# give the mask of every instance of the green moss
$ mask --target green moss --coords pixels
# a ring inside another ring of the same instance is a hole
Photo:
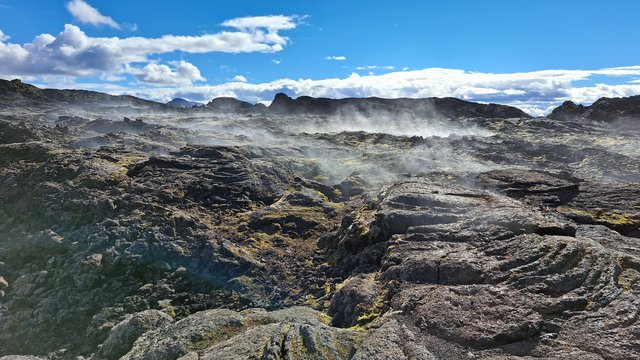
[[[364,326],[369,324],[381,316],[385,313],[387,293],[386,291],[380,291],[376,297],[375,302],[371,306],[369,311],[364,313],[357,318],[357,325]]]
[[[329,295],[327,294],[331,293],[331,289],[332,289],[331,285],[332,284],[327,282],[325,285],[324,289],[325,291],[325,295]]]
[[[318,315],[319,321],[325,324],[326,325],[330,325],[332,320],[332,318],[328,315],[325,313],[319,312]]]
[[[636,225],[640,225],[640,216],[637,214],[618,212],[606,211],[602,209],[583,209],[567,207],[557,207],[557,211],[570,217],[586,217],[597,223],[602,223],[606,224],[623,226]]]
[[[368,328],[365,326],[358,324],[357,324],[353,326],[348,328],[348,330],[358,332],[368,332]]]
[[[640,272],[632,268],[625,268],[623,261],[618,260],[618,265],[621,269],[625,269],[617,276],[616,282],[617,286],[624,291],[631,291],[633,287],[636,283],[640,281]]]
[[[621,145],[625,144],[624,140],[617,139],[612,137],[602,136],[598,136],[600,137],[594,137],[594,144],[604,146],[610,146]]]
[[[620,213],[603,213],[599,218],[599,220],[613,224],[620,225],[636,225],[636,224],[640,225],[640,219],[638,219],[637,215],[626,213],[618,214]]]

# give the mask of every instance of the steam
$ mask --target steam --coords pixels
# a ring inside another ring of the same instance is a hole
[[[170,110],[166,112],[126,108],[100,108],[100,114],[86,109],[68,109],[65,114],[86,117],[90,119],[105,118],[120,122],[123,116],[139,119],[153,127],[142,132],[119,125],[112,127],[119,137],[120,143],[144,143],[141,148],[156,155],[173,151],[187,144],[217,146],[231,146],[246,147],[257,153],[268,153],[270,157],[277,157],[308,165],[309,173],[315,174],[313,179],[330,185],[337,184],[355,172],[373,184],[391,181],[403,174],[413,174],[437,171],[485,171],[498,166],[491,163],[482,163],[452,146],[453,142],[466,138],[488,138],[493,133],[470,120],[450,120],[432,111],[400,111],[343,109],[333,116],[304,115],[244,114]],[[85,147],[97,147],[105,145],[109,138],[105,133],[86,132],[84,141],[78,143]],[[151,138],[145,131],[154,132]],[[50,114],[61,115],[61,111]]]
[[[381,110],[373,113],[363,113],[355,110],[347,111],[342,110],[339,115],[329,117],[312,122],[303,122],[300,129],[303,132],[315,133],[360,132],[385,134],[408,137],[418,136],[425,138],[436,136],[440,137],[459,136],[492,136],[491,132],[473,125],[456,124],[441,116],[435,115],[430,117],[420,116],[408,111],[394,112]]]

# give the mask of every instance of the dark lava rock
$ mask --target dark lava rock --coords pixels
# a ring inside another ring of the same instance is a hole
[[[362,325],[366,324],[382,314],[383,306],[383,299],[380,299],[380,285],[372,275],[358,275],[349,279],[337,290],[332,298],[330,306],[327,313],[332,316],[332,325],[340,327],[350,327],[358,324]]]
[[[147,310],[130,316],[126,319],[114,326],[105,342],[101,346],[95,358],[98,359],[119,359],[128,352],[133,346],[135,341],[146,332],[167,326],[173,322],[173,319],[167,314],[157,310]]]
[[[296,359],[345,359],[351,357],[355,351],[363,334],[357,331],[332,328],[326,324],[327,316],[307,308],[293,307],[288,309],[272,312],[255,309],[247,310],[239,313],[227,310],[212,310],[196,313],[173,324],[157,327],[156,331],[150,331],[141,336],[130,350],[122,359],[173,359],[193,356],[204,359],[279,359],[283,358]]]
[[[144,106],[154,108],[161,108],[165,105],[137,98],[129,95],[115,96],[97,92],[82,90],[73,90],[41,89],[32,85],[23,83],[17,79],[9,81],[0,79],[0,100],[5,101],[28,100],[38,102],[60,102],[77,104],[96,103],[100,103],[108,105]]]
[[[369,339],[388,324],[399,322],[410,327],[394,330],[394,337],[402,338],[415,348],[433,343],[429,349],[436,358],[446,358],[452,353],[473,349],[472,354],[482,357],[521,356],[566,357],[570,354],[595,354],[607,358],[626,358],[635,353],[637,328],[636,321],[630,319],[640,306],[637,294],[640,277],[637,258],[640,249],[635,244],[633,251],[628,247],[629,241],[605,242],[597,227],[581,228],[577,225],[568,226],[562,218],[553,212],[540,210],[504,196],[460,186],[443,185],[441,179],[411,178],[388,189],[371,226],[379,226],[383,232],[375,238],[383,242],[386,249],[380,263],[382,285],[378,291],[390,304],[371,325]],[[332,307],[337,320],[345,319],[343,313],[334,310],[355,308],[341,299],[361,299],[364,304],[374,296],[370,287],[345,285],[345,290],[336,291],[336,304],[346,305]],[[608,336],[611,325],[624,333],[624,338]],[[548,229],[574,229],[561,236],[549,234]],[[490,173],[484,175],[505,180],[505,174]],[[360,282],[359,275],[351,280],[355,285]],[[611,314],[605,319],[596,316],[602,313]],[[445,340],[449,345],[442,347],[440,340]],[[546,183],[563,183],[557,179]]]
[[[197,102],[189,101],[185,99],[179,98],[175,98],[168,102],[166,105],[174,107],[183,108],[190,108],[198,106],[203,106],[203,104]]]
[[[236,110],[237,101],[227,100],[232,110],[154,108],[141,101],[95,93],[39,89],[16,81],[0,83],[0,355],[12,358],[92,359],[440,359],[497,358],[626,359],[639,358],[640,260],[640,156],[637,131],[568,120],[530,119],[514,108],[470,103],[454,99],[292,99],[279,94],[268,111]],[[345,119],[355,111],[364,116],[378,114],[436,119],[420,126],[455,124],[461,132],[440,136],[406,136],[362,129],[324,128],[335,114]]]
[[[209,108],[220,111],[229,112],[244,112],[248,111],[255,110],[262,108],[261,106],[256,106],[253,104],[232,98],[228,97],[220,97],[214,99],[206,105]]]
[[[492,118],[529,118],[530,116],[519,109],[503,105],[493,104],[480,104],[453,98],[402,99],[362,98],[333,99],[304,96],[293,99],[284,93],[278,93],[268,108],[272,112],[280,114],[309,114],[334,115],[343,112],[358,112],[364,114],[374,114],[378,112],[398,113],[408,111],[419,116],[429,116],[434,117],[439,115],[451,118],[479,117]]]
[[[636,121],[640,119],[640,96],[632,96],[623,98],[601,98],[589,106],[577,105],[570,101],[566,101],[559,107],[553,110],[548,117],[557,120],[570,120],[593,121],[605,122],[609,123],[621,120],[628,121]]]

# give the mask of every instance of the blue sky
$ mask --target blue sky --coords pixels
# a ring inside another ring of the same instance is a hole
[[[640,93],[640,0],[596,1],[559,0],[551,1],[346,1],[266,1],[262,0],[196,1],[18,0],[0,0],[0,78],[18,77],[42,86],[84,88],[115,93],[127,93],[162,101],[178,96],[205,102],[216,96],[235,96],[246,100],[268,102],[277,90],[299,95],[338,97],[355,96],[408,97],[453,96],[475,101],[508,103],[539,115],[566,99],[589,103],[602,96],[628,96]]]

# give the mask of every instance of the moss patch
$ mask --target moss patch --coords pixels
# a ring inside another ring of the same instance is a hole
[[[562,214],[574,219],[579,222],[590,222],[615,225],[626,226],[640,225],[640,215],[631,213],[603,210],[605,209],[583,209],[567,207],[558,207],[556,210]]]

